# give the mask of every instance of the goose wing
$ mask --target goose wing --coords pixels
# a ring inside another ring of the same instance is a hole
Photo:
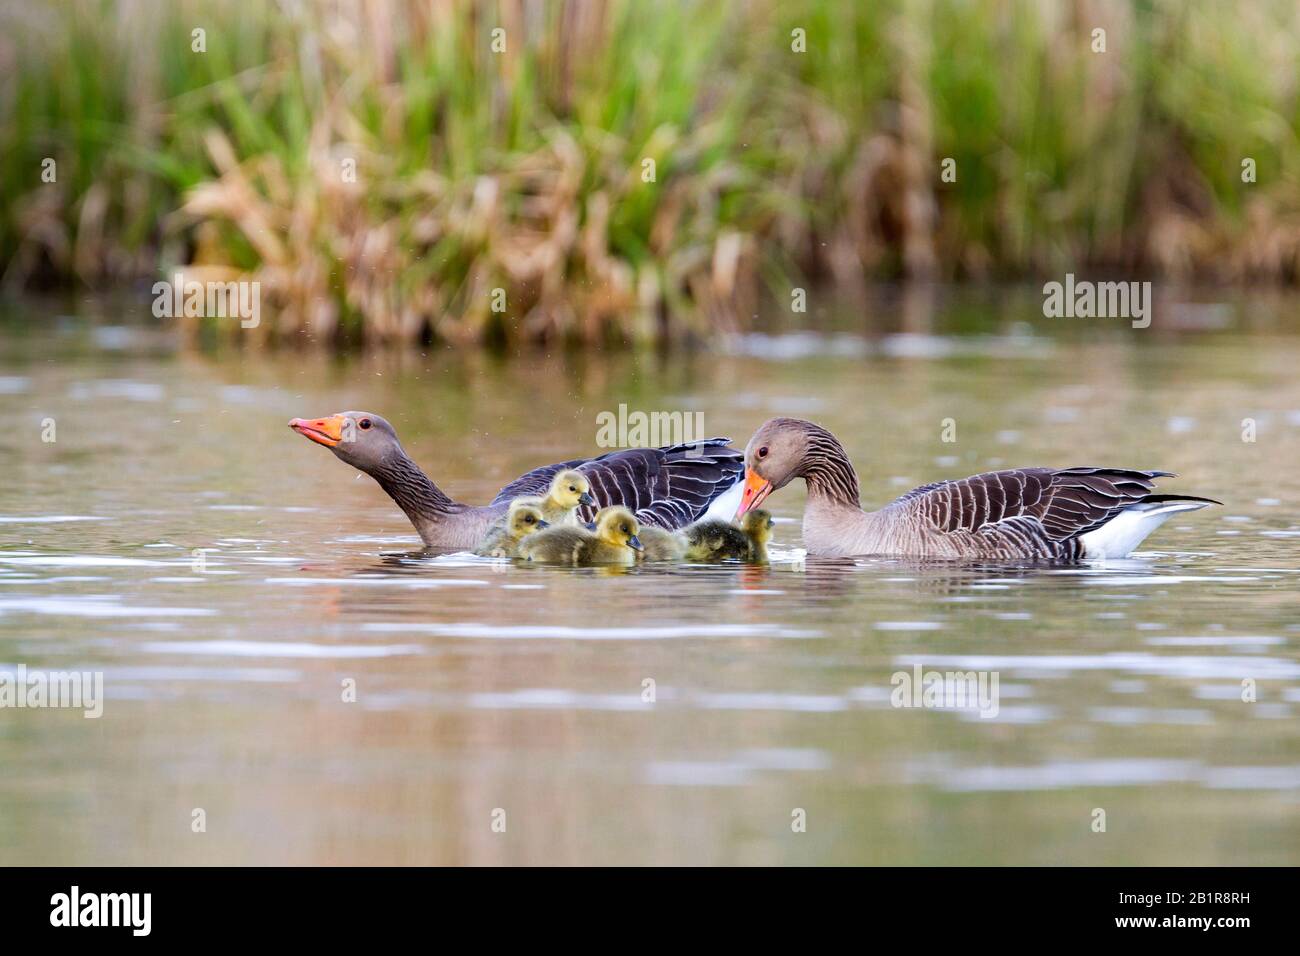
[[[501,489],[492,504],[506,503],[519,496],[544,494],[556,472],[574,467],[587,476],[596,505],[579,508],[580,521],[589,521],[601,507],[621,504],[631,509],[640,523],[674,530],[701,518],[713,500],[737,484],[743,473],[743,452],[729,446],[729,438],[715,438],[656,448],[625,449],[588,459],[576,459],[534,469]]]
[[[962,479],[935,483],[912,490],[888,506],[902,509],[931,528],[948,533],[991,534],[1003,528],[1022,537],[1059,542],[1073,539],[1102,525],[1152,492],[1155,478],[1173,476],[1170,472],[1093,467],[1079,467],[1063,469],[1027,468],[985,473]]]

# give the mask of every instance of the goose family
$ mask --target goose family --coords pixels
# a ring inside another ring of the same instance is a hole
[[[802,533],[808,554],[820,556],[888,555],[918,557],[1069,561],[1126,556],[1171,515],[1222,502],[1197,496],[1153,494],[1154,481],[1173,473],[1104,467],[1020,468],[931,483],[912,490],[877,511],[862,510],[857,475],[841,443],[825,427],[797,418],[773,418],[758,428],[745,449],[746,477],[739,514],[743,515],[795,479],[804,479],[807,491]]]
[[[627,506],[640,524],[671,529],[683,527],[705,516],[730,517],[739,503],[743,453],[729,446],[729,438],[715,438],[660,447],[617,450],[591,459],[576,459],[535,469],[504,486],[490,503],[481,507],[460,503],[445,495],[403,449],[392,425],[375,413],[349,411],[322,418],[290,420],[290,429],[331,450],[336,457],[372,477],[409,518],[427,548],[472,550],[480,545],[492,524],[505,515],[513,499],[549,495],[556,474],[574,469],[586,479],[590,503],[579,506],[579,520],[590,520],[599,508],[616,505]]]
[[[803,521],[803,543],[809,555],[831,557],[870,555],[933,558],[1072,561],[1126,556],[1172,515],[1222,503],[1212,498],[1154,493],[1156,478],[1175,477],[1169,472],[1107,467],[1017,468],[921,485],[874,512],[862,510],[856,472],[839,440],[823,426],[796,418],[773,418],[758,428],[742,454],[723,437],[656,448],[628,449],[536,468],[505,486],[487,506],[465,505],[446,496],[404,451],[391,424],[373,413],[350,411],[319,419],[292,419],[290,427],[375,479],[411,520],[427,548],[481,549],[490,530],[521,554],[556,555],[566,563],[585,563],[594,554],[618,563],[633,563],[645,537],[648,558],[707,560],[733,556],[764,561],[772,519],[758,508],[772,493],[801,478],[808,492]],[[521,535],[509,528],[511,503],[520,499],[553,526]],[[599,510],[602,523],[588,525]]]

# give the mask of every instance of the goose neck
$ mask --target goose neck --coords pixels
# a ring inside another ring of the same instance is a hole
[[[373,476],[383,489],[398,505],[417,528],[428,522],[436,521],[458,510],[458,504],[441,491],[403,450],[387,459],[373,472]]]

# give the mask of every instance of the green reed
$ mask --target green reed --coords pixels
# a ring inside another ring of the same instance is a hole
[[[792,285],[829,280],[851,287],[876,278],[1000,278],[1096,269],[1227,280],[1294,280],[1300,271],[1299,15],[1293,3],[1101,2],[1083,7],[1016,0],[804,0],[680,0],[676,3],[356,0],[252,6],[216,0],[58,0],[38,10],[14,1],[0,7],[0,268],[9,289],[61,282],[96,285],[169,274],[258,278],[275,315],[258,336],[465,341],[574,338],[596,341],[700,337],[745,326],[762,294],[787,302]],[[57,182],[42,181],[43,161],[57,161]],[[206,52],[194,52],[192,30],[206,30]],[[1255,161],[1257,182],[1242,182],[1244,159]],[[1106,29],[1106,52],[1092,49],[1095,28]],[[493,50],[493,28],[504,29],[505,50]]]

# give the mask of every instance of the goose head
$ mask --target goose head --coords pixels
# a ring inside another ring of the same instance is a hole
[[[817,428],[812,423],[791,418],[775,418],[765,422],[754,434],[745,449],[746,474],[742,501],[737,512],[739,518],[761,505],[771,493],[781,488],[800,475],[810,449],[810,428]]]
[[[604,508],[596,517],[596,536],[603,542],[610,545],[629,547],[636,551],[644,550],[638,535],[640,526],[629,509],[619,506]]]
[[[330,449],[339,459],[368,474],[374,474],[381,466],[397,457],[406,457],[391,423],[379,416],[364,411],[347,411],[323,418],[309,419],[294,418],[289,423],[290,428],[309,439]]]
[[[549,523],[543,519],[541,510],[537,505],[524,499],[517,499],[510,504],[507,516],[507,524],[510,534],[517,538],[522,538],[536,531],[549,527]]]
[[[594,504],[594,499],[590,493],[590,482],[580,471],[569,469],[560,472],[554,477],[549,489],[549,497],[556,504],[566,510],[570,510],[582,505]]]
[[[783,487],[795,478],[804,478],[811,496],[860,509],[858,482],[856,473],[842,445],[828,429],[809,421],[787,418],[774,418],[763,424],[747,444],[745,455],[746,472],[742,500],[737,512],[737,518],[756,508],[773,492]]]

